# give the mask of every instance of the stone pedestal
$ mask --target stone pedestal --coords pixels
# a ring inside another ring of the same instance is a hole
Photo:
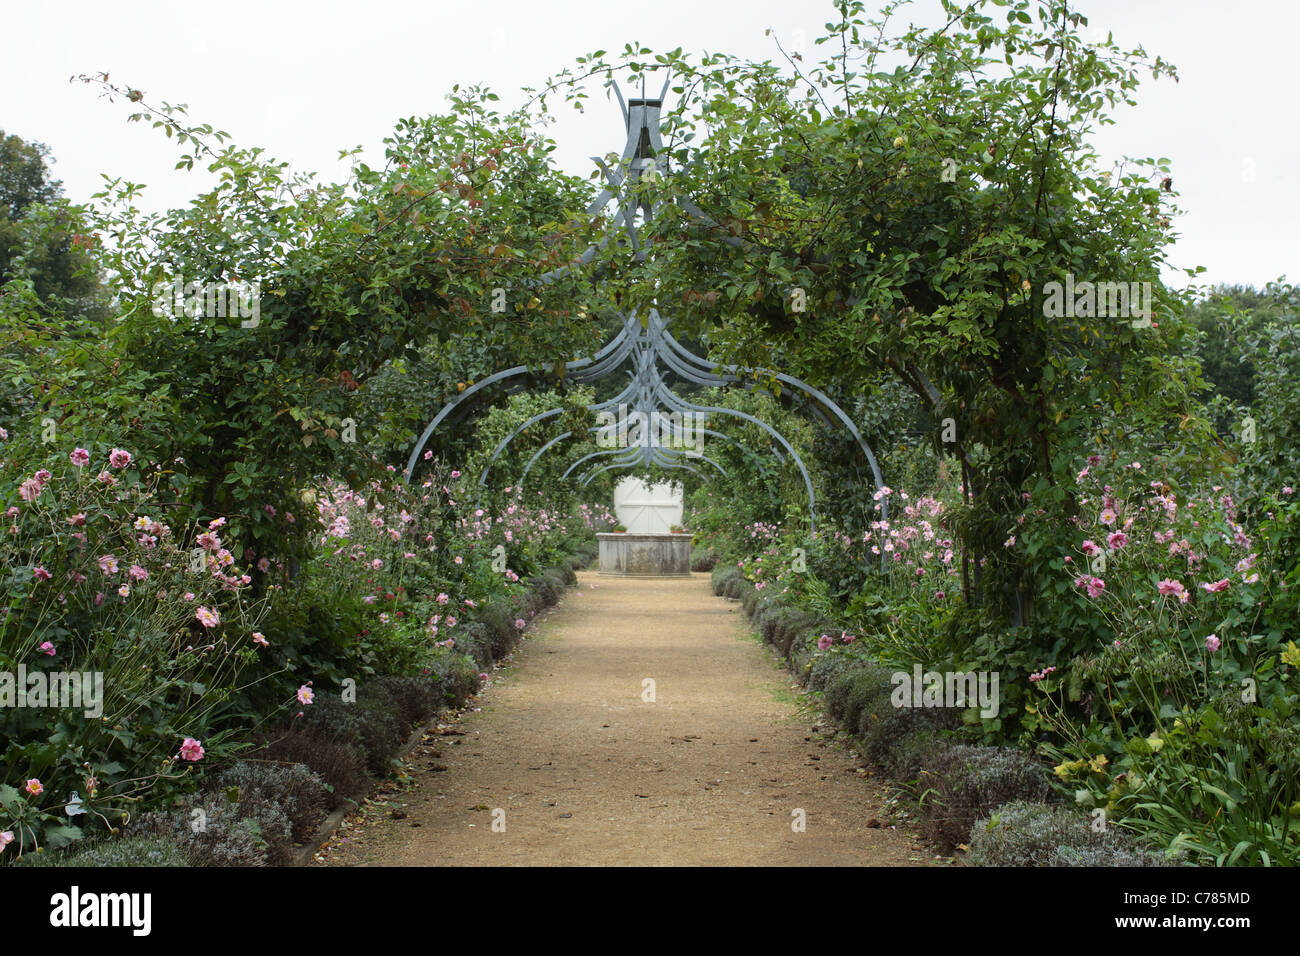
[[[632,576],[690,576],[691,535],[666,533],[607,533],[597,533],[599,545],[599,573]]]

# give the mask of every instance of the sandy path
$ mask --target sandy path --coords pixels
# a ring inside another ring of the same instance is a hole
[[[388,804],[355,815],[319,859],[328,865],[918,865],[935,859],[911,834],[879,825],[880,795],[856,756],[826,741],[800,707],[795,686],[768,651],[750,637],[739,605],[712,595],[707,574],[675,579],[622,578],[580,573],[580,594],[570,590],[494,677],[473,710],[447,725],[443,735],[428,734],[409,759],[416,784],[378,796]],[[796,808],[805,812],[806,831],[792,830]],[[646,679],[654,680],[654,702],[643,701]]]

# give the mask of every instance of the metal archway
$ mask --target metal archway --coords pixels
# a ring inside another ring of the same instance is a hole
[[[816,528],[816,498],[809,471],[791,443],[772,425],[739,410],[696,404],[674,393],[664,380],[661,366],[688,383],[704,386],[738,386],[755,391],[760,376],[788,385],[791,396],[824,424],[832,424],[826,413],[850,434],[867,462],[877,489],[884,483],[876,458],[852,420],[823,392],[788,374],[765,369],[747,370],[734,366],[725,366],[694,354],[668,332],[668,322],[652,307],[643,328],[636,315],[624,315],[622,328],[593,355],[565,363],[566,378],[583,385],[603,379],[630,361],[632,367],[630,384],[612,399],[590,405],[589,411],[607,414],[610,407],[649,417],[665,407],[680,415],[716,415],[735,418],[762,429],[775,443],[768,448],[778,462],[791,461],[800,472],[808,499],[810,527]],[[659,116],[670,78],[657,99],[638,98],[626,102],[620,89],[614,87],[624,119],[626,139],[619,163],[611,165],[594,158],[607,183],[587,208],[587,215],[596,215],[614,199],[622,227],[590,247],[573,262],[544,274],[535,281],[547,283],[572,269],[586,267],[612,240],[627,245],[637,260],[644,260],[649,253],[636,228],[637,211],[651,217],[653,210],[644,193],[628,202],[628,191],[646,177],[669,174],[659,127]],[[409,457],[403,477],[409,482],[428,439],[451,415],[497,386],[506,385],[511,392],[528,386],[535,375],[527,366],[514,366],[481,379],[447,403],[423,431]],[[580,464],[593,458],[618,456],[616,460],[584,475],[584,484],[603,471],[654,463],[700,473],[677,460],[683,457],[702,458],[701,454],[683,454],[680,449],[656,447],[619,455],[619,449],[608,449],[582,457],[565,472],[566,477]],[[492,466],[518,435],[532,425],[561,414],[558,407],[533,416],[510,432],[495,448],[479,479],[484,486]],[[545,443],[528,461],[524,474],[544,455],[574,434],[571,430]],[[713,220],[687,199],[676,200],[691,215],[707,223]],[[882,516],[888,518],[887,499],[882,504]],[[710,430],[712,437],[728,437]],[[724,475],[725,469],[710,460]]]

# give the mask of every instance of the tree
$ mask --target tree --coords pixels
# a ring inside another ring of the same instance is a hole
[[[749,366],[779,367],[809,381],[858,391],[888,371],[927,407],[934,434],[951,418],[957,438],[936,443],[960,462],[967,503],[958,520],[965,549],[967,598],[990,604],[1018,623],[1031,620],[1036,578],[1047,570],[1002,546],[1030,494],[1034,508],[1051,510],[1063,535],[1075,506],[1072,475],[1088,452],[1115,454],[1136,441],[1164,447],[1171,456],[1199,460],[1209,430],[1191,400],[1200,378],[1181,350],[1189,334],[1180,297],[1159,282],[1173,206],[1167,159],[1148,159],[1101,171],[1087,138],[1119,103],[1132,103],[1140,72],[1177,77],[1168,62],[1106,42],[1089,45],[1078,34],[1088,21],[1062,0],[987,0],[961,5],[944,0],[945,25],[936,29],[893,26],[897,3],[864,21],[862,3],[842,0],[822,44],[830,54],[818,64],[788,57],[789,70],[717,54],[700,60],[629,47],[621,63],[594,56],[582,61],[588,73],[671,69],[680,102],[664,129],[704,140],[699,150],[673,145],[672,203],[647,229],[657,253],[628,275],[626,295],[636,304],[669,304],[679,324],[708,339],[715,357]],[[1151,319],[1083,299],[1055,309],[1051,283],[1077,282],[1150,289]],[[580,79],[562,74],[557,87]]]
[[[51,178],[49,167],[50,153],[47,146],[0,131],[0,285],[21,276],[30,277],[36,294],[43,302],[53,296],[78,301],[84,309],[100,288],[90,251],[96,240],[84,223],[79,210],[64,200],[60,181]]]

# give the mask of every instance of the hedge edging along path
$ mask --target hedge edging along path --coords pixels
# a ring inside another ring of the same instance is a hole
[[[333,837],[348,814],[360,805],[360,801],[352,806],[345,804],[330,812],[310,840],[296,849],[293,866],[305,866],[310,864],[316,855]],[[462,712],[465,705],[463,701],[453,707],[441,710],[422,725],[414,729],[393,759],[403,759],[421,743],[428,732],[444,721],[446,715]],[[541,585],[540,580],[551,572],[559,572],[567,577],[573,571],[572,563],[550,567],[528,580],[536,583],[527,589],[531,595],[544,595],[546,588]],[[586,549],[580,549],[570,557],[582,558],[584,566],[595,556]],[[491,662],[494,669],[505,655]],[[383,780],[377,780],[371,790],[371,794]],[[567,582],[566,587],[575,586]]]

